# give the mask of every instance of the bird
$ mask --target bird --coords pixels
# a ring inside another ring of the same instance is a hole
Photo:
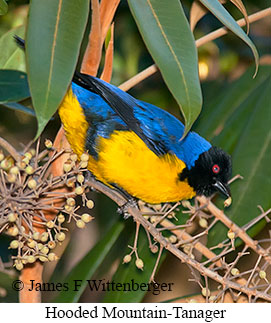
[[[100,79],[80,72],[75,72],[71,85],[59,108],[59,115],[65,130],[66,136],[74,152],[79,156],[85,152],[89,153],[88,169],[97,179],[110,187],[119,188],[131,196],[150,204],[157,204],[191,199],[196,195],[210,196],[217,191],[230,198],[231,194],[228,184],[232,171],[231,158],[225,151],[212,145],[198,134],[191,131],[182,139],[185,127],[182,122],[168,112],[153,105],[136,99],[119,88]]]
[[[70,86],[59,107],[58,112],[68,141],[73,151],[79,157],[85,152],[89,153],[88,170],[99,181],[110,187],[126,193],[131,197],[152,204],[168,203],[191,199],[197,195],[203,195],[208,197],[217,192],[223,194],[226,198],[231,200],[231,194],[228,184],[232,171],[232,164],[230,155],[220,148],[213,146],[197,133],[191,131],[183,138],[185,127],[181,121],[167,111],[149,103],[140,101],[121,89],[96,77],[78,72],[75,72]],[[22,40],[16,37],[16,41],[22,48]]]

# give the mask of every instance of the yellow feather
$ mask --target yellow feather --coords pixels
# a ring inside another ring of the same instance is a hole
[[[193,188],[189,186],[188,182],[179,180],[178,175],[185,167],[185,163],[177,158],[175,155],[167,154],[161,158],[155,155],[135,133],[130,131],[114,131],[109,138],[105,138],[99,137],[97,142],[98,156],[97,160],[91,157],[88,164],[88,168],[93,174],[99,180],[110,186],[110,183],[114,183],[121,187],[131,195],[141,199],[146,202],[155,204],[163,202],[173,202],[185,199],[189,199],[196,195]],[[59,110],[60,117],[64,126],[67,138],[74,152],[79,156],[84,152],[85,148],[86,133],[89,126],[86,120],[82,109],[78,101],[70,89]]]
[[[190,199],[196,194],[186,181],[180,181],[178,175],[185,167],[184,162],[178,159],[175,155],[167,154],[163,157],[159,157],[152,152],[146,145],[134,132],[126,131],[116,131],[108,138],[100,138],[98,146],[99,152],[99,159],[93,166],[93,161],[88,162],[90,170],[94,166],[98,169],[99,179],[106,183],[114,183],[126,190],[130,194],[139,198],[149,203],[173,202],[185,199]]]
[[[70,88],[64,98],[60,106],[58,111],[64,128],[67,139],[71,146],[74,152],[80,157],[85,150],[85,142],[87,130],[89,126],[85,118],[83,110],[79,103],[77,99],[73,94],[72,90]]]

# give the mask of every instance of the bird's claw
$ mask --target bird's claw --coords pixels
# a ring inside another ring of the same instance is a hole
[[[131,216],[128,210],[131,207],[137,207],[137,201],[134,199],[132,198],[130,199],[125,203],[117,209],[117,211],[118,213],[123,215],[125,220],[129,218]]]

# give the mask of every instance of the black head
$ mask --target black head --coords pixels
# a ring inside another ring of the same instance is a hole
[[[192,186],[195,191],[197,195],[202,195],[209,196],[217,191],[223,194],[228,198],[231,194],[229,188],[227,184],[231,176],[232,168],[231,161],[231,157],[225,152],[221,149],[216,147],[211,147],[207,152],[202,153],[196,161],[194,166],[189,170],[186,167],[180,175],[181,180],[187,179],[190,186]]]

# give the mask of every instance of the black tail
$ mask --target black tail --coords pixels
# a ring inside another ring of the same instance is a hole
[[[159,142],[154,141],[150,138],[146,136],[141,127],[140,121],[134,116],[134,108],[137,103],[132,100],[132,102],[130,102],[121,97],[118,93],[115,92],[103,82],[101,82],[98,78],[75,71],[72,81],[84,88],[90,91],[99,95],[119,116],[126,124],[130,130],[134,131],[146,144],[155,154],[160,155],[166,153],[164,147],[160,147]],[[25,50],[25,41],[21,38],[15,34],[14,38],[19,47]]]
[[[21,49],[25,50],[25,41],[21,38],[19,36],[15,35],[14,38],[17,44]]]

